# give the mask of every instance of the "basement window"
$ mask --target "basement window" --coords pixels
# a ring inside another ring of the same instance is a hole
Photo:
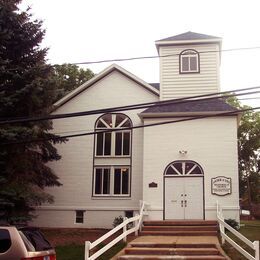
[[[82,210],[76,210],[76,219],[75,223],[80,224],[84,223],[84,212],[86,211]]]

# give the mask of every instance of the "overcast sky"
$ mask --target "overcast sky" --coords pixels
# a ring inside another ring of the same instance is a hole
[[[227,52],[222,52],[221,75],[221,91],[254,86],[260,86],[260,0],[254,0],[243,1],[239,0],[162,0],[158,1],[152,0],[65,0],[23,0],[22,8],[29,5],[35,18],[42,19],[46,34],[43,46],[50,47],[48,56],[49,62],[53,64],[69,63],[119,58],[158,55],[154,43],[157,40],[189,31],[217,36],[223,39],[222,50],[237,48],[258,47],[258,49]],[[159,82],[159,71],[158,58],[137,61],[117,62],[118,64],[149,83]],[[89,65],[85,66],[97,73],[112,63],[104,63],[97,65]],[[260,99],[247,103],[251,105],[260,105]]]

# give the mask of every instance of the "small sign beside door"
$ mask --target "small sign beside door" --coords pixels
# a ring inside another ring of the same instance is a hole
[[[224,196],[230,194],[231,194],[231,189],[232,187],[231,182],[231,178],[230,178],[223,176],[218,176],[216,177],[211,179],[211,190],[212,194],[214,194],[220,196]]]

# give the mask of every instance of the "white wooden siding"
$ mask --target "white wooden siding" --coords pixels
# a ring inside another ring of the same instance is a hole
[[[239,219],[239,201],[238,178],[238,173],[237,136],[237,120],[235,116],[233,117],[228,117],[208,118],[152,127],[144,128],[144,168],[143,172],[144,176],[143,185],[144,189],[143,198],[146,202],[150,204],[150,210],[148,218],[155,219],[163,215],[163,176],[166,166],[170,163],[177,160],[192,160],[200,164],[204,171],[205,199],[206,219],[212,219],[216,218],[216,200],[227,209],[225,217]],[[218,196],[211,194],[211,178],[218,176],[224,176],[232,178],[232,194],[225,196]],[[153,123],[164,122],[171,119],[147,119],[143,122],[146,124]],[[149,188],[150,182],[154,182],[158,184],[158,188]],[[178,152],[182,150],[188,151],[186,155],[182,155]]]
[[[66,144],[57,145],[58,151],[61,155],[62,159],[56,162],[50,163],[50,165],[59,177],[63,186],[59,187],[48,188],[47,191],[54,195],[55,199],[55,203],[49,206],[51,210],[44,210],[44,217],[48,216],[48,211],[51,217],[56,210],[61,211],[65,222],[60,224],[65,226],[69,223],[73,226],[72,212],[64,210],[69,206],[72,211],[81,208],[88,210],[93,210],[93,207],[97,208],[101,208],[105,207],[113,211],[117,208],[124,208],[125,210],[139,207],[139,201],[142,197],[143,139],[143,129],[133,130],[132,143],[131,193],[130,198],[117,198],[113,197],[107,198],[92,198],[93,168],[94,135],[71,138]],[[158,101],[159,97],[144,88],[115,70],[114,71],[66,103],[55,111],[55,114],[77,112],[111,107],[128,105],[138,103]],[[100,114],[88,116],[62,119],[53,121],[53,132],[60,133],[74,134],[81,130],[79,133],[94,131],[94,126],[96,121]],[[130,165],[130,158],[112,158],[107,159],[101,158],[96,159],[96,165]],[[143,123],[137,114],[144,110],[134,110],[130,111],[123,111],[132,121],[133,125],[140,125]],[[103,223],[110,223],[109,228],[111,227],[112,221],[103,219],[98,225],[95,221],[96,227],[104,227]],[[88,221],[82,226],[87,227],[93,227],[93,223]],[[39,220],[35,220],[36,225],[40,225],[43,218],[39,217]],[[55,222],[48,221],[50,226],[56,226]],[[102,219],[109,215],[102,214]],[[115,217],[119,212],[111,214]],[[46,219],[42,224],[46,225]]]
[[[191,45],[173,46],[160,46],[160,56],[173,55],[166,57],[160,57],[160,83],[161,88],[160,99],[163,100],[204,94],[217,92],[220,90],[219,83],[219,45],[214,43],[210,44]],[[179,54],[186,49],[193,49],[199,52],[200,60],[200,73],[182,74],[179,73]]]

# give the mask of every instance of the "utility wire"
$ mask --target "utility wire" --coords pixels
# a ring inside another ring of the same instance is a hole
[[[18,141],[8,142],[0,144],[0,146],[18,144],[32,143],[46,141],[51,140],[55,141],[56,140],[72,138],[78,137],[85,136],[93,135],[101,133],[106,133],[122,131],[150,127],[170,124],[188,121],[201,119],[214,117],[223,116],[230,116],[249,111],[256,110],[260,109],[260,107],[255,107],[253,108],[242,109],[238,110],[225,112],[221,112],[208,115],[201,115],[177,120],[173,120],[162,122],[148,124],[122,128],[118,128],[105,130],[99,131],[101,130],[90,132],[61,136],[45,138],[39,138],[35,139]]]
[[[146,59],[151,59],[169,57],[178,56],[181,54],[177,53],[179,54],[174,53],[176,54],[159,55],[147,56],[134,57],[124,58],[111,59],[95,61],[76,62],[69,64],[76,65],[84,65],[95,64],[111,62],[117,62],[128,61]],[[215,51],[202,51],[198,52],[199,54],[212,53],[217,53],[234,51],[249,50],[260,49],[260,46],[256,46],[254,47],[247,47],[227,49]]]
[[[260,93],[260,91],[247,92],[238,94],[228,94],[228,93],[245,91],[246,90],[260,89],[260,85],[256,87],[246,88],[214,93],[194,96],[169,100],[143,103],[131,105],[116,107],[102,109],[87,111],[78,112],[61,114],[51,115],[39,117],[25,117],[21,118],[7,119],[1,118],[0,125],[17,123],[28,122],[33,122],[38,121],[58,119],[83,116],[90,115],[115,112],[129,110],[133,110],[147,108],[157,106],[162,106],[170,104],[180,104],[184,103],[208,100],[219,98],[225,98],[244,95],[248,95],[253,94]],[[226,96],[219,96],[224,95]]]
[[[142,56],[136,57],[122,58],[118,58],[102,60],[93,61],[77,62],[68,63],[66,64],[77,65],[85,65],[96,64],[112,62],[132,61],[134,60],[151,59],[168,57],[179,56],[179,54],[170,54],[166,55],[162,55]],[[256,46],[254,47],[244,47],[227,49],[215,51],[204,51],[198,52],[199,54],[212,53],[230,52],[235,51],[254,50],[260,49],[260,46]],[[9,68],[11,69],[6,68],[5,71],[11,71],[20,70],[20,68]],[[50,66],[54,67],[56,65],[60,65],[58,64],[55,64]]]

